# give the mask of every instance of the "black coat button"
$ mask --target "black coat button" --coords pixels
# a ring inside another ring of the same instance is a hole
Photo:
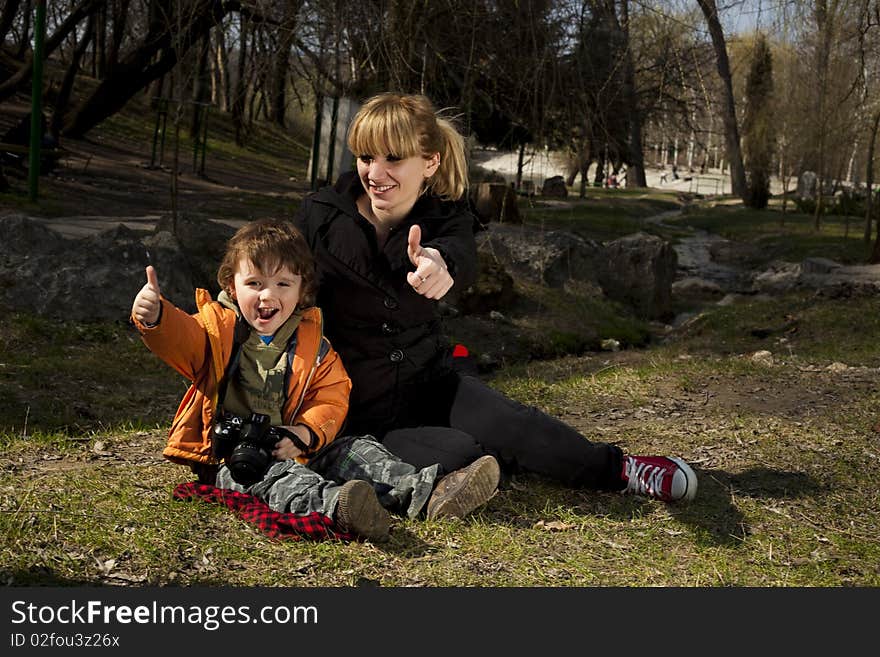
[[[398,307],[398,302],[394,298],[390,297],[386,297],[383,302],[385,307],[390,310],[396,310]]]
[[[399,332],[393,324],[388,322],[384,322],[381,327],[381,330],[384,335],[393,335]]]
[[[403,360],[405,355],[403,351],[399,349],[395,349],[390,353],[389,357],[391,362],[398,363]]]

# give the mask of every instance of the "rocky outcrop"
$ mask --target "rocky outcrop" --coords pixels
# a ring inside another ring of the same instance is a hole
[[[545,197],[566,198],[568,193],[564,178],[560,175],[556,175],[545,179],[541,188],[541,195]]]
[[[195,287],[212,286],[201,268],[201,260],[211,260],[215,269],[221,253],[212,253],[210,245],[224,244],[233,231],[229,226],[209,221],[190,227],[189,245],[183,243],[169,233],[136,231],[121,224],[85,238],[66,238],[36,220],[20,215],[0,217],[0,307],[6,310],[30,311],[36,314],[79,321],[100,320],[127,320],[132,300],[145,281],[144,269],[148,263],[156,266],[164,295],[186,310],[194,311],[193,292]]]
[[[752,284],[755,291],[770,294],[777,294],[797,290],[812,290],[824,296],[836,297],[874,296],[880,293],[880,265],[852,265],[846,266],[825,258],[807,258],[800,263],[778,261],[773,263],[766,269],[754,275]]]
[[[489,256],[516,275],[549,287],[562,287],[571,282],[585,282],[600,287],[606,296],[631,308],[636,315],[648,319],[664,319],[670,317],[672,297],[671,287],[676,271],[676,255],[670,245],[658,237],[644,233],[639,233],[603,244],[582,238],[566,231],[547,231],[525,226],[490,225],[477,239],[480,252]]]
[[[477,236],[478,249],[492,257],[518,276],[522,276],[534,282],[552,287],[561,287],[569,280],[583,280],[596,281],[598,277],[598,254],[603,249],[599,243],[583,239],[576,235],[563,231],[542,230],[526,226],[490,225],[486,231]]]
[[[155,231],[136,230],[121,224],[87,237],[66,237],[36,220],[18,214],[0,218],[0,307],[78,321],[127,319],[132,299],[145,282],[144,269],[148,263],[156,266],[163,294],[183,309],[193,312],[193,288],[204,287],[216,293],[215,271],[234,227],[205,219],[181,218],[172,235],[161,222]],[[668,315],[672,280],[675,270],[674,254],[664,240],[642,233],[603,244],[563,231],[547,231],[522,225],[494,223],[477,235],[480,261],[479,280],[467,289],[454,289],[446,304],[459,313],[481,314],[509,309],[515,301],[514,279],[521,277],[541,285],[594,290],[631,307],[635,314],[651,320]]]
[[[677,256],[671,245],[659,237],[645,233],[637,233],[607,243],[603,249],[598,282],[608,297],[632,308],[638,316],[648,319],[669,319],[672,314],[672,286],[677,268]]]

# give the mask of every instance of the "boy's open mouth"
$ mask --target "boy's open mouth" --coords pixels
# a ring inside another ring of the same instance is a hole
[[[258,315],[261,320],[267,320],[274,316],[278,311],[280,309],[276,308],[261,307],[256,310]]]

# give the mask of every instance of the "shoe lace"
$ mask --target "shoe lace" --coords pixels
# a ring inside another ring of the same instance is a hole
[[[662,490],[662,482],[667,472],[665,468],[630,459],[627,465],[627,491],[637,494],[643,494],[654,495],[658,493]]]

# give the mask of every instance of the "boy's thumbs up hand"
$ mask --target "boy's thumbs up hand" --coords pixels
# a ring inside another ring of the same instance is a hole
[[[161,294],[157,274],[155,269],[152,265],[148,265],[145,270],[147,282],[141,289],[134,300],[132,308],[132,316],[138,321],[143,324],[150,325],[155,325],[158,321],[161,309]]]

